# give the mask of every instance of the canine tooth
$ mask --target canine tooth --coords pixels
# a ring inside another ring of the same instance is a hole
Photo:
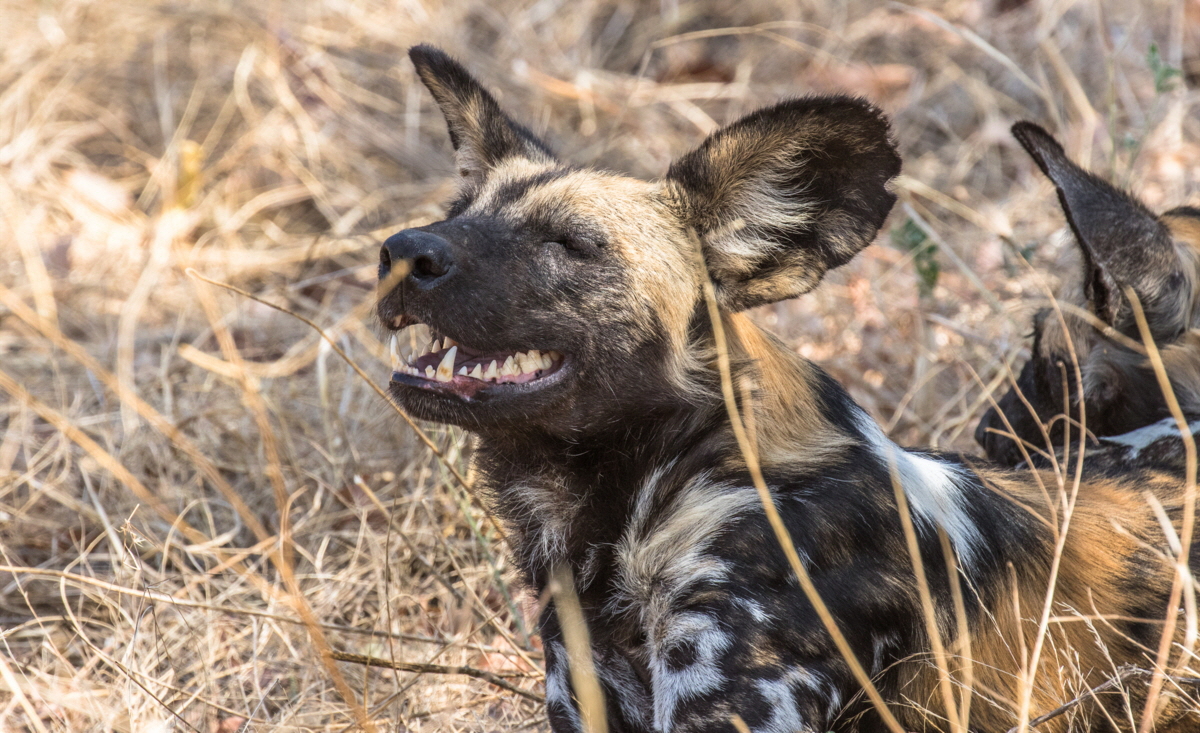
[[[425,377],[432,380],[435,376],[435,372],[433,366],[426,366],[424,370]]]
[[[461,367],[457,373],[459,375],[466,376],[468,375],[468,371],[465,365]]]
[[[452,380],[454,363],[457,352],[457,347],[451,347],[444,356],[436,371],[436,379],[441,382],[448,382]]]
[[[389,345],[389,352],[393,371],[398,371],[402,365],[402,361],[399,353],[398,338],[396,334],[392,334]]]
[[[497,368],[497,361],[493,359],[483,375],[484,379],[491,380],[497,379],[499,375]]]
[[[469,376],[477,380],[483,380],[483,374],[481,365],[477,363],[472,371],[471,371]]]
[[[514,369],[514,358],[510,355],[506,359],[500,370],[500,376],[516,376],[520,373]]]

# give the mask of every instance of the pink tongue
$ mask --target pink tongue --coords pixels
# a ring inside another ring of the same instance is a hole
[[[522,384],[533,381],[536,377],[536,373],[524,373],[517,376],[500,376],[496,381],[484,380],[479,380],[466,376],[456,374],[449,383],[441,383],[455,393],[468,398],[473,396],[480,390],[492,385],[509,383]]]
[[[514,377],[500,377],[498,381],[505,382],[511,382],[521,384],[527,383],[532,381],[536,378],[537,372],[531,373],[523,373]]]
[[[461,396],[469,398],[474,396],[480,390],[488,386],[488,383],[460,376],[456,376],[450,383],[441,383],[451,391]]]

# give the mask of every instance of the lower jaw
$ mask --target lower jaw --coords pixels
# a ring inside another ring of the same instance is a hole
[[[481,393],[486,393],[489,389],[497,386],[466,377],[456,376],[450,381],[446,382],[427,380],[394,370],[391,376],[391,384],[400,387],[405,390],[420,390],[426,393],[450,397],[456,397],[466,401],[471,401]]]
[[[541,417],[547,414],[548,396],[540,392],[529,395],[496,394],[488,390],[482,390],[470,397],[429,388],[416,387],[393,381],[389,386],[390,395],[404,411],[420,420],[457,426],[475,432],[487,435],[498,430],[504,435],[512,436],[516,426],[526,428],[542,422]]]
[[[544,376],[520,381],[502,381],[498,382],[482,381],[466,375],[456,375],[445,381],[420,377],[407,371],[392,370],[390,388],[393,395],[404,403],[419,403],[424,407],[437,406],[436,412],[443,413],[448,410],[458,413],[457,407],[467,408],[511,402],[515,411],[523,415],[536,403],[544,405],[547,393],[559,393],[557,387],[569,378],[574,369],[569,359],[555,364],[554,369]]]

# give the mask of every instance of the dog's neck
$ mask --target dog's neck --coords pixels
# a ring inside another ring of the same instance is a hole
[[[636,495],[652,481],[664,492],[679,490],[683,480],[704,473],[726,476],[735,481],[748,481],[745,458],[734,437],[717,373],[702,376],[705,392],[698,398],[696,393],[648,406],[631,404],[629,413],[583,435],[553,435],[533,428],[496,431],[481,435],[475,458],[482,484],[498,514],[511,529],[518,563],[536,589],[552,563],[570,562],[578,575],[588,577],[589,567],[603,565],[595,553],[618,542],[627,528]],[[742,315],[724,319],[740,416],[753,439],[764,472],[797,475],[816,469],[855,442],[854,418],[864,415],[840,385],[813,364],[789,350]],[[710,344],[700,343],[697,351],[716,357]]]
[[[613,424],[609,431],[593,431],[585,438],[575,439],[523,433],[481,436],[474,456],[481,483],[494,509],[508,527],[519,565],[536,590],[543,586],[546,573],[558,562],[573,564],[576,576],[588,576],[590,566],[597,565],[596,548],[615,545],[625,528],[635,495],[655,471],[671,464],[683,471],[719,462],[730,441],[725,413],[714,405],[702,410],[688,404],[674,411],[660,410]]]

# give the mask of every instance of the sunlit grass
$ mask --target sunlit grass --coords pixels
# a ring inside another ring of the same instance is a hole
[[[0,729],[43,731],[234,730],[248,720],[254,730],[502,730],[545,727],[535,600],[517,586],[501,534],[470,490],[469,439],[457,430],[427,425],[424,443],[371,386],[387,381],[388,357],[370,313],[379,242],[394,230],[436,219],[454,184],[444,125],[404,59],[409,44],[434,41],[466,61],[512,111],[572,160],[653,177],[713,128],[778,97],[839,90],[868,97],[892,114],[905,162],[897,229],[909,222],[937,245],[937,275],[884,238],[808,296],[752,315],[833,373],[901,443],[970,450],[973,424],[1023,348],[1029,313],[1066,272],[1054,232],[1063,222],[1052,192],[1007,136],[1008,123],[1025,117],[1053,125],[1077,160],[1135,187],[1153,209],[1198,201],[1200,124],[1185,74],[1200,39],[1192,16],[1107,0],[1050,8],[1034,3],[947,3],[922,13],[865,2],[622,3],[396,2],[122,4],[97,2],[0,3],[7,41],[0,53],[0,421]],[[188,269],[251,293],[262,302],[189,278]],[[533,699],[487,684],[487,674],[529,692]],[[393,661],[391,670],[353,661]]]

